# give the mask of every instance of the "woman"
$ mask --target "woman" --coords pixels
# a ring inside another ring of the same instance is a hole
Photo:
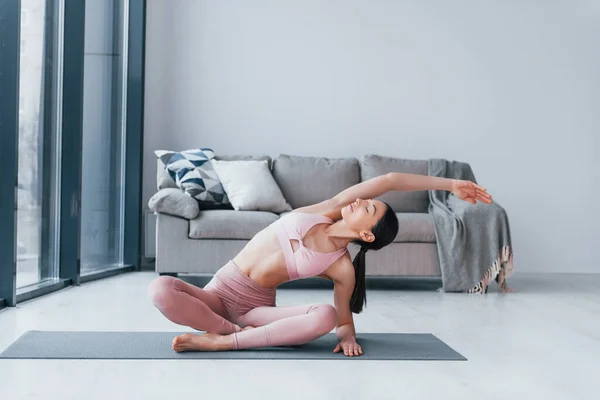
[[[356,340],[352,313],[360,313],[366,301],[365,284],[365,256],[367,251],[381,249],[393,241],[398,231],[398,220],[393,210],[385,203],[374,199],[389,191],[446,190],[465,201],[491,203],[491,197],[485,189],[469,181],[401,173],[388,173],[348,188],[329,200],[296,210],[284,216],[257,234],[236,257],[220,269],[209,283],[202,289],[176,278],[164,276],[156,278],[149,286],[149,293],[155,306],[172,322],[206,332],[202,335],[187,333],[173,338],[174,351],[218,351],[303,344],[327,334],[335,327],[339,342],[333,352],[343,351],[346,356],[358,356],[364,353]],[[334,307],[328,304],[315,304],[285,307],[275,306],[276,288],[286,281],[319,276],[334,282]],[[360,245],[360,250],[352,261],[347,249],[350,242]]]

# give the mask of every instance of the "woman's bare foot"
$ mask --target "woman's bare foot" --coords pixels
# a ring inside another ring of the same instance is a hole
[[[200,335],[186,333],[174,338],[172,345],[173,349],[177,352],[196,351],[219,351],[232,350],[233,346],[233,341],[229,335],[222,335],[214,333],[207,333]]]
[[[244,330],[242,331],[252,329],[256,327],[251,326],[247,326],[241,329]]]

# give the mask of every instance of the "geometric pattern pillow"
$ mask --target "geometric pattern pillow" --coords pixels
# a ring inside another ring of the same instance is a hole
[[[156,156],[160,158],[164,165],[166,170],[179,188],[198,201],[208,205],[218,205],[223,206],[230,205],[227,195],[210,161],[214,156],[214,151],[209,148],[201,148],[182,151],[178,152],[165,150],[159,150],[155,151]]]

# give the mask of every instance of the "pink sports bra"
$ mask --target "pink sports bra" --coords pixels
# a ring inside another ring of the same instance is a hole
[[[313,277],[317,276],[326,270],[330,265],[341,257],[348,250],[343,248],[334,252],[324,253],[315,251],[304,246],[302,240],[311,228],[318,224],[322,223],[333,224],[331,219],[322,215],[296,212],[292,212],[275,221],[274,225],[277,229],[277,235],[282,249],[284,253],[287,269],[290,280]],[[297,240],[299,246],[295,253],[290,240]]]

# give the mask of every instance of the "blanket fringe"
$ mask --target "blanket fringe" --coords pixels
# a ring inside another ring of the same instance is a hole
[[[474,287],[468,290],[467,293],[487,293],[489,285],[493,280],[496,280],[499,286],[504,289],[506,286],[506,279],[513,274],[514,268],[513,254],[510,246],[504,246],[501,250],[499,256],[487,270],[479,283]]]

